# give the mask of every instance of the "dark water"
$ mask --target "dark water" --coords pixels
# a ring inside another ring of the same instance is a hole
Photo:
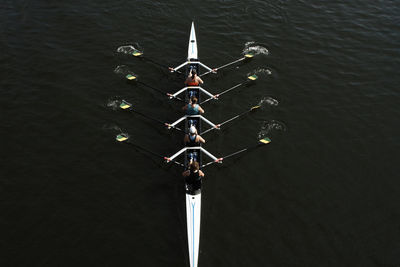
[[[261,54],[249,62],[205,78],[206,87],[218,91],[242,81],[246,74],[258,71],[260,77],[255,85],[228,94],[217,103],[209,103],[205,108],[209,120],[220,122],[243,111],[268,96],[279,101],[279,105],[265,109],[234,123],[224,131],[208,134],[206,148],[217,155],[224,155],[255,142],[260,131],[275,121],[287,131],[272,130],[269,134],[273,141],[270,145],[205,169],[199,266],[400,266],[400,183],[398,179],[399,121],[400,9],[397,1],[157,1],[95,1],[60,3],[49,1],[5,1],[0,8],[0,47],[1,161],[0,186],[1,266],[188,266],[183,183],[178,166],[164,166],[163,161],[114,141],[115,134],[127,132],[134,141],[162,155],[172,155],[181,145],[181,136],[139,116],[118,110],[112,105],[124,98],[138,109],[170,123],[179,117],[180,103],[168,101],[161,95],[144,87],[129,84],[113,71],[118,66],[125,65],[141,77],[142,81],[173,93],[183,85],[181,79],[156,66],[117,52],[117,47],[139,43],[145,50],[145,54],[166,64],[176,66],[185,60],[190,23],[195,20],[201,60],[209,66],[218,66],[237,58],[247,46],[269,49],[269,55]]]

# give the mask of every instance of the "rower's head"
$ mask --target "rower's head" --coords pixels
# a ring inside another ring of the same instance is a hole
[[[198,100],[194,95],[191,99],[191,103],[194,104],[196,104]]]
[[[196,161],[195,161],[191,163],[190,167],[190,171],[193,172],[197,172],[199,169],[199,163]]]
[[[196,126],[191,125],[193,126],[190,126],[189,130],[189,134],[191,135],[195,135],[197,131],[195,127]]]
[[[193,80],[197,74],[196,70],[194,69],[192,69],[191,72],[192,76],[191,77]]]

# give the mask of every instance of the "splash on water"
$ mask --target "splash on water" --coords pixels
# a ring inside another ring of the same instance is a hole
[[[121,65],[117,66],[114,70],[114,73],[118,74],[122,74],[124,75],[128,74],[129,70],[130,71],[128,67],[125,65]]]
[[[260,100],[261,101],[257,104],[260,106],[267,106],[265,105],[273,106],[277,106],[279,104],[278,100],[275,99],[271,97],[267,96]]]
[[[263,54],[264,55],[268,55],[269,53],[268,49],[265,47],[253,41],[245,43],[245,46],[243,50],[243,54],[250,53],[254,54],[255,55]]]
[[[121,101],[118,96],[118,98],[116,97],[112,97],[114,98],[109,99],[107,103],[107,107],[111,108],[113,110],[118,110],[121,103]]]
[[[267,96],[263,98],[258,103],[257,105],[262,107],[269,106],[275,106],[279,105],[279,101],[269,96]]]
[[[118,47],[117,50],[118,53],[129,54],[131,54],[138,50],[143,52],[143,50],[138,43],[133,44],[135,45],[127,45]]]
[[[124,132],[120,129],[120,133],[117,135],[125,137],[129,139],[130,137],[130,135],[129,134]]]
[[[104,130],[111,130],[115,131],[114,130],[122,133],[122,129],[118,126],[114,124],[104,124],[102,128]]]
[[[272,73],[272,71],[270,69],[266,68],[258,67],[260,68],[258,68],[253,72],[256,74],[260,74],[271,75]]]
[[[270,120],[272,121],[265,121],[261,127],[261,128],[258,134],[258,138],[261,139],[265,138],[266,137],[270,137],[273,132],[278,131],[282,132],[286,131],[286,127],[284,123],[274,120]]]
[[[138,77],[132,70],[130,70],[128,66],[124,65],[120,65],[118,66],[114,69],[114,73],[115,73],[121,76],[126,77],[128,75],[132,75]]]
[[[255,69],[254,71],[250,72],[247,73],[247,76],[253,75],[254,74],[258,76],[264,76],[271,75],[272,73],[270,69],[260,67],[260,68]]]

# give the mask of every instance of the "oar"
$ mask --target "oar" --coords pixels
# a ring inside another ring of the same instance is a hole
[[[221,126],[225,124],[241,117],[249,113],[259,109],[262,106],[257,105],[250,108],[250,109],[243,112],[223,122],[219,124],[216,124],[216,127],[208,129],[200,134],[202,135],[212,130],[216,129],[220,129]]]
[[[167,68],[169,67],[156,61],[148,57],[145,57],[143,51],[141,51],[135,48],[133,48],[132,56],[133,55],[135,57],[142,58],[140,59],[146,60],[150,62],[152,62],[152,63],[164,68],[164,67]]]
[[[212,72],[215,72],[226,67],[239,62],[244,60],[247,59],[254,57],[254,54],[250,53],[246,53],[243,57],[231,62],[221,66],[213,69],[214,70],[208,71],[200,75],[200,77],[204,76]]]
[[[203,168],[210,165],[214,163],[220,163],[224,160],[228,158],[244,152],[250,150],[254,148],[268,144],[271,142],[271,139],[267,137],[264,138],[259,140],[257,144],[244,148],[220,158],[214,161],[208,163],[201,166]]]
[[[167,95],[168,97],[168,94],[162,90],[158,88],[151,86],[138,80],[138,76],[133,74],[128,74],[124,77],[130,81],[134,81],[147,87],[153,89],[153,90],[158,92],[164,95]]]
[[[133,50],[132,54],[134,57],[138,57],[144,60],[146,60],[154,64],[164,68],[168,68],[169,69],[170,67],[164,64],[160,63],[157,61],[148,57],[145,57],[143,51],[141,51],[135,48],[133,48]],[[174,72],[177,72],[183,74],[181,71],[178,70]]]
[[[218,94],[214,95],[214,96],[207,99],[201,102],[200,105],[205,103],[211,100],[216,99],[222,95],[231,91],[239,87],[248,83],[249,82],[254,81],[258,79],[258,76],[254,74],[250,76],[248,76],[246,80],[240,83],[225,90]]]
[[[148,153],[154,156],[159,157],[165,160],[166,158],[166,157],[154,152],[136,144],[131,142],[128,135],[121,133],[116,136],[116,140],[119,142],[124,142],[122,143],[128,144],[132,146]],[[176,161],[172,160],[172,162],[180,166],[184,167],[184,164],[181,163]]]
[[[156,122],[158,122],[169,128],[172,128],[177,130],[183,132],[183,130],[177,127],[171,127],[170,124],[163,122],[160,120],[156,118],[149,116],[148,115],[138,111],[134,109],[133,110],[132,104],[124,100],[123,99],[120,105],[120,108],[124,110],[128,110],[132,112],[136,113],[150,120],[152,120]]]
[[[161,93],[162,95],[166,95],[169,99],[172,95],[172,94],[164,92],[164,91],[160,89],[147,84],[138,80],[138,76],[133,74],[128,74],[124,77],[130,81],[134,81],[144,86],[154,90],[155,91]],[[185,102],[185,100],[184,100],[179,97],[171,97],[178,100],[182,102]]]

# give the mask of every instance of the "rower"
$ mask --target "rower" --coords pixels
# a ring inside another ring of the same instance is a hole
[[[199,106],[201,105],[197,104],[198,99],[194,96],[192,98],[191,96],[190,102],[181,109],[185,110],[187,115],[198,115],[204,113],[204,110]]]
[[[197,77],[197,73],[195,69],[191,68],[189,75],[184,83],[188,86],[199,86],[199,84],[203,84],[204,83],[202,79],[198,76]]]
[[[186,134],[184,137],[184,141],[185,145],[190,147],[197,146],[198,146],[200,142],[203,143],[205,143],[205,140],[199,135],[198,135],[196,127],[192,125],[189,129],[189,134]]]
[[[189,165],[189,169],[183,172],[182,174],[185,179],[187,184],[192,186],[192,187],[195,191],[197,188],[201,188],[201,180],[204,176],[204,173],[198,168],[200,167],[198,162],[196,160]]]

